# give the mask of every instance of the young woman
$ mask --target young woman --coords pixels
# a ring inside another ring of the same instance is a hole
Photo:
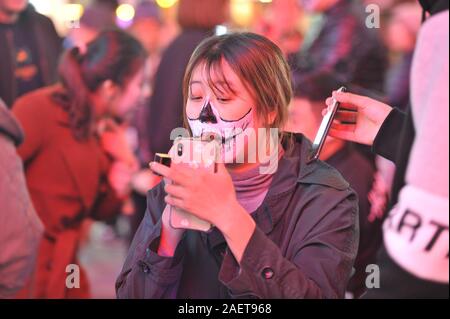
[[[89,287],[82,271],[79,289],[70,289],[66,284],[67,270],[69,265],[79,265],[76,256],[82,221],[87,218],[105,218],[118,213],[121,203],[121,197],[125,196],[134,166],[134,159],[120,129],[114,130],[113,119],[125,119],[133,109],[140,97],[146,54],[139,42],[121,31],[105,31],[89,44],[85,53],[81,53],[76,48],[65,53],[60,64],[61,84],[37,90],[19,99],[13,107],[13,112],[23,127],[25,134],[25,141],[17,150],[24,162],[26,178],[34,206],[45,227],[45,233],[39,249],[35,281],[21,295],[22,297],[55,298],[89,297]]]
[[[219,164],[216,173],[195,169],[182,164],[172,164],[170,168],[156,163],[151,163],[151,170],[163,176],[171,183],[162,183],[148,193],[146,214],[135,237],[116,287],[119,298],[337,298],[343,297],[358,247],[358,217],[356,196],[342,177],[334,169],[319,161],[306,164],[311,143],[300,134],[280,139],[277,170],[271,174],[260,173],[265,161]],[[227,128],[283,128],[292,94],[288,67],[278,47],[264,37],[249,33],[238,33],[210,38],[201,43],[192,56],[185,75],[184,88],[186,121],[195,136],[211,131],[218,132]],[[170,206],[182,209],[216,226],[209,233],[171,228],[170,220]],[[223,152],[248,153],[237,144],[230,147],[225,142]],[[262,140],[259,145],[270,141]]]

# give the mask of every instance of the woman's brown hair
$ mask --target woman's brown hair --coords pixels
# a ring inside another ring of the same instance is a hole
[[[94,118],[94,110],[89,101],[89,94],[95,91],[104,81],[109,80],[122,87],[126,86],[128,80],[134,76],[138,70],[144,66],[146,53],[142,45],[130,35],[120,30],[102,31],[93,41],[88,44],[86,54],[81,54],[78,48],[74,48],[64,53],[59,65],[59,76],[65,91],[54,94],[53,98],[62,106],[69,116],[69,123],[74,136],[78,140],[85,140],[91,135]]]
[[[273,42],[262,36],[251,33],[233,33],[220,36],[214,36],[203,41],[196,49],[192,55],[186,70],[183,85],[184,102],[186,106],[192,74],[197,66],[204,64],[208,75],[208,80],[211,87],[220,92],[221,88],[216,85],[211,79],[211,73],[214,72],[220,76],[228,89],[232,90],[223,74],[221,67],[222,61],[226,61],[231,68],[244,84],[256,103],[256,114],[263,122],[266,128],[283,128],[287,119],[288,106],[292,98],[291,76],[289,67],[281,51]],[[275,114],[275,118],[270,120],[270,114]],[[184,115],[186,122],[186,111]]]

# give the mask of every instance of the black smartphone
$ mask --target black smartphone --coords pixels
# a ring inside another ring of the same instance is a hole
[[[163,153],[156,153],[154,159],[154,161],[164,165],[168,167],[170,167],[171,163],[171,159],[170,155]]]
[[[340,103],[333,99],[333,103],[331,107],[328,111],[326,115],[324,116],[318,131],[314,140],[308,162],[309,163],[318,159],[329,131],[338,109]],[[348,90],[344,87],[338,88],[338,92],[345,92]]]

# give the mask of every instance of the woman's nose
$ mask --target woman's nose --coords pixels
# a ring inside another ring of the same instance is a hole
[[[211,123],[215,124],[217,123],[217,119],[213,112],[212,108],[209,101],[205,107],[204,106],[199,116],[199,120],[203,123]]]

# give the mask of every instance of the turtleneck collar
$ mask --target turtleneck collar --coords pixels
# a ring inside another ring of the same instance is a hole
[[[231,176],[235,190],[237,199],[240,204],[247,212],[252,213],[261,205],[269,189],[274,174],[277,170],[270,174],[261,174],[262,168],[266,167],[269,163],[260,163],[252,167],[247,170],[238,172],[230,170],[229,172]],[[269,162],[271,163],[275,162],[273,157],[278,156],[278,160],[283,156],[284,152],[283,148],[280,144],[277,150],[279,150],[278,154],[274,154]]]

